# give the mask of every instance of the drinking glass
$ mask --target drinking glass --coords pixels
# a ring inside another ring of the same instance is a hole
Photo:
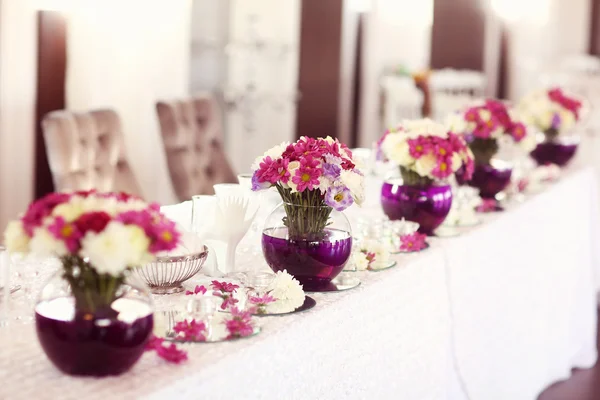
[[[207,295],[201,296],[194,296],[187,302],[186,309],[187,315],[191,321],[192,320],[202,321],[206,327],[206,340],[210,341],[212,333],[212,320],[218,309],[222,300],[217,297],[207,293]]]

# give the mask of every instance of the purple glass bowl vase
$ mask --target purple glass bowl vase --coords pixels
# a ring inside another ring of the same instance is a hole
[[[432,236],[435,229],[442,224],[450,211],[452,203],[452,189],[450,185],[415,186],[397,184],[390,182],[384,182],[381,193],[381,202],[384,213],[392,220],[397,220],[404,219],[418,223],[419,227],[418,232]]]
[[[530,153],[532,157],[537,163],[539,165],[555,164],[561,167],[566,166],[574,156],[578,147],[578,140],[574,138],[571,138],[575,140],[562,140],[558,139],[550,141],[545,140],[539,143],[535,149]]]
[[[37,336],[43,350],[50,361],[60,370],[68,375],[98,377],[122,374],[130,369],[142,356],[153,331],[153,321],[152,304],[147,289],[138,289],[128,285],[121,286],[118,290],[118,298],[108,307],[96,308],[93,312],[77,310],[74,296],[69,297],[70,287],[61,276],[57,275],[47,283],[35,308],[35,321]],[[60,293],[63,297],[54,297]]]
[[[479,195],[483,198],[493,199],[499,193],[507,187],[510,182],[512,174],[512,169],[508,166],[504,165],[501,167],[495,167],[488,164],[476,165],[472,178],[468,183],[468,185],[479,189]]]
[[[276,272],[285,270],[299,281],[307,291],[318,291],[325,290],[331,282],[343,269],[350,256],[352,247],[352,238],[349,232],[326,228],[323,236],[320,240],[297,239],[290,238],[286,227],[275,228],[265,229],[262,236],[262,247],[265,258],[271,269]]]

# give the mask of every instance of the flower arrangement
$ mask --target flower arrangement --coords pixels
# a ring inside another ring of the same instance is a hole
[[[305,294],[302,286],[294,277],[284,270],[277,272],[275,277],[267,289],[267,293],[276,300],[266,305],[266,312],[276,314],[290,312],[295,310],[303,305],[305,300]]]
[[[427,236],[423,234],[417,233],[419,232],[414,232],[414,233],[402,235],[400,237],[400,245],[399,250],[402,252],[415,252],[423,250],[428,247],[426,240]]]
[[[284,221],[291,237],[300,238],[322,234],[327,224],[332,209],[342,211],[354,203],[361,204],[364,198],[364,176],[356,166],[350,150],[345,145],[330,137],[324,138],[313,138],[303,137],[293,144],[283,143],[269,150],[255,161],[253,166],[252,189],[256,191],[275,187],[283,200],[287,217]]]
[[[472,154],[461,136],[450,131],[443,126],[429,119],[404,121],[400,126],[386,131],[378,143],[378,147],[386,160],[398,165],[405,184],[412,185],[429,185],[436,180],[444,180],[463,168],[469,180],[474,167]]]
[[[174,223],[162,215],[157,204],[149,205],[137,198],[123,193],[97,193],[93,191],[71,193],[52,193],[32,203],[20,219],[9,224],[5,233],[5,242],[9,251],[16,253],[32,253],[60,258],[63,268],[63,277],[70,284],[75,300],[75,306],[78,311],[94,313],[98,310],[110,310],[129,269],[150,262],[157,253],[175,249],[181,237]]]
[[[353,254],[352,259],[357,271],[374,270],[385,268],[389,262],[389,252],[381,242],[374,240],[366,240],[361,242],[360,242]]]
[[[518,106],[520,112],[528,123],[543,132],[550,141],[555,138],[560,134],[572,129],[581,117],[582,101],[574,96],[565,94],[561,88],[549,88],[551,89],[537,90],[532,92],[523,97]]]
[[[506,137],[516,143],[527,152],[531,151],[535,146],[535,137],[523,122],[519,119],[515,110],[501,101],[489,99],[448,116],[447,127],[453,132],[461,134],[465,137],[474,155],[476,163],[486,166],[499,150],[499,141]]]

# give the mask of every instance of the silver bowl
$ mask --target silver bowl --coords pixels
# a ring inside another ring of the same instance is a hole
[[[204,244],[199,251],[186,255],[164,256],[157,257],[155,261],[133,270],[134,274],[138,275],[150,288],[153,294],[168,294],[179,293],[185,290],[181,284],[196,275],[202,268],[208,256],[208,249]]]

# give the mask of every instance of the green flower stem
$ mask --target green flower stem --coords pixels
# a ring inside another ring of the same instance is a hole
[[[292,193],[290,189],[283,188],[281,185],[275,185],[284,203],[284,208],[286,215],[283,220],[284,225],[288,228],[290,238],[306,240],[318,240],[323,236],[325,228],[329,225],[329,217],[333,209],[326,205],[319,190],[306,190],[301,193]]]
[[[124,275],[116,277],[106,274],[98,274],[94,268],[80,257],[72,255],[68,255],[61,258],[64,269],[63,277],[69,284],[75,300],[75,309],[80,312],[93,314],[99,310],[106,310],[110,309],[112,303],[118,298],[117,291],[124,281]]]
[[[498,144],[496,139],[489,139],[475,138],[468,144],[474,155],[476,165],[490,165],[491,159],[495,156],[499,149]]]
[[[400,173],[402,177],[404,185],[415,186],[430,186],[434,181],[430,178],[421,176],[417,173],[413,171],[409,170],[404,167],[400,167]]]

